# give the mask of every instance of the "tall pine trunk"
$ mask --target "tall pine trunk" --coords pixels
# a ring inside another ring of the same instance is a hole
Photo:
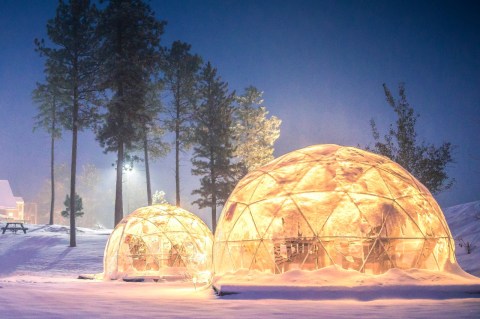
[[[77,42],[78,28],[78,19],[73,24],[73,36],[74,42],[72,67],[73,95],[72,126],[72,146],[71,163],[70,198],[70,247],[76,247],[76,224],[75,226],[76,213],[75,201],[76,195],[76,173],[77,151],[78,120],[79,106],[78,77],[79,73],[78,66],[78,46]],[[77,17],[76,7],[72,7],[72,14]]]
[[[51,199],[50,212],[49,225],[53,225],[54,223],[54,212],[55,192],[55,188],[54,167],[54,137],[52,133],[51,142]]]
[[[55,101],[54,104],[52,108],[52,118],[51,139],[51,203],[50,212],[49,225],[53,225],[54,223],[54,213],[55,193],[55,185],[54,164],[54,151],[55,143],[56,115],[55,117],[56,110]]]
[[[212,195],[212,232],[214,235],[216,228],[217,224],[216,209],[216,196],[215,191]]]
[[[212,230],[213,234],[215,233],[217,222],[216,212],[217,204],[216,187],[218,186],[214,183],[216,182],[215,175],[215,170],[213,166],[214,161],[214,157],[213,152],[211,152],[210,165],[210,174],[212,189]]]
[[[73,114],[72,137],[72,144],[71,167],[71,172],[70,195],[70,247],[76,247],[76,235],[75,214],[76,210],[75,203],[76,191],[75,187],[76,177],[77,146],[78,122],[78,92],[76,86],[74,89]]]
[[[180,199],[180,176],[179,167],[180,139],[179,141],[180,137],[179,119],[180,115],[179,111],[180,111],[178,106],[177,109],[177,117],[175,127],[175,170],[176,192],[176,207],[180,207],[181,204]]]
[[[148,206],[152,206],[152,200],[151,183],[150,176],[149,163],[148,150],[148,146],[147,133],[145,128],[144,137],[144,158],[145,162],[146,178],[147,192],[147,196]]]
[[[123,178],[123,170],[124,150],[124,146],[123,141],[121,138],[118,144],[117,160],[116,175],[116,191],[115,204],[114,227],[122,220],[123,216],[123,198],[122,194],[123,190],[122,188]]]

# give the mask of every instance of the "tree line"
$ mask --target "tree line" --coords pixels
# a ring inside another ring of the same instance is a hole
[[[55,181],[55,142],[65,130],[72,132],[70,175],[70,187],[65,212],[70,218],[70,247],[76,247],[75,215],[67,212],[79,212],[81,203],[76,192],[78,131],[92,130],[105,153],[116,153],[116,177],[114,223],[118,224],[123,217],[123,173],[125,164],[143,160],[146,168],[147,204],[152,205],[149,161],[165,155],[173,148],[175,159],[176,206],[181,206],[180,152],[192,149],[192,174],[200,177],[200,187],[191,194],[199,196],[194,202],[198,208],[211,208],[213,231],[216,224],[216,208],[224,203],[238,180],[255,167],[273,159],[273,144],[279,136],[280,120],[274,116],[268,117],[268,112],[263,104],[262,93],[254,87],[247,87],[242,95],[237,95],[219,75],[217,70],[208,60],[205,64],[200,56],[191,52],[191,46],[181,41],[174,41],[169,48],[161,44],[166,22],[158,20],[149,5],[140,0],[111,0],[99,8],[88,0],[60,0],[54,17],[47,22],[47,40],[35,39],[36,50],[44,59],[45,80],[37,85],[32,97],[38,105],[38,113],[35,118],[35,128],[42,128],[50,134],[51,186],[50,224],[54,223]],[[172,133],[173,141],[165,141],[165,132]]]
[[[152,205],[152,192],[150,180],[150,160],[164,156],[172,150],[175,155],[175,205],[182,206],[180,166],[180,153],[191,150],[192,174],[200,178],[200,187],[191,193],[197,196],[194,202],[199,208],[211,208],[212,227],[215,232],[218,207],[224,204],[239,179],[249,171],[273,159],[273,144],[279,136],[280,120],[274,116],[268,117],[268,111],[263,105],[262,92],[250,85],[241,95],[232,91],[212,63],[193,53],[189,44],[175,40],[168,48],[161,43],[166,22],[158,20],[149,5],[140,0],[113,0],[101,3],[104,8],[98,8],[87,0],[60,0],[54,17],[47,22],[48,41],[35,39],[36,50],[45,60],[45,81],[37,84],[32,97],[38,105],[38,113],[35,118],[35,128],[42,128],[51,135],[51,177],[50,224],[53,224],[53,213],[55,198],[55,142],[65,130],[72,132],[70,175],[70,185],[65,213],[70,219],[70,246],[76,246],[75,229],[75,212],[81,212],[76,183],[78,132],[82,130],[92,130],[104,152],[116,153],[116,179],[114,221],[117,225],[123,217],[123,172],[126,165],[138,161],[144,161],[147,204]],[[384,155],[397,162],[413,174],[434,194],[450,188],[454,182],[446,172],[447,165],[453,162],[453,146],[448,141],[437,147],[418,139],[415,127],[418,116],[407,101],[404,84],[399,84],[399,98],[395,99],[388,87],[384,85],[386,100],[397,116],[396,122],[390,126],[386,134],[381,138],[374,119],[371,123],[374,145],[363,148]],[[166,141],[166,132],[173,136],[173,141]]]

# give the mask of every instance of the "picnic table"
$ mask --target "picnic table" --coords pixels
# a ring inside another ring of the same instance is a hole
[[[17,221],[15,222],[7,222],[5,226],[1,228],[2,230],[2,234],[5,234],[6,230],[9,230],[16,234],[18,230],[22,230],[24,233],[25,235],[28,228],[24,227],[24,223],[22,222]]]

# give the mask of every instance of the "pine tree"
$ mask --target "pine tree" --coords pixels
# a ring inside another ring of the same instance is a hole
[[[123,217],[122,175],[125,157],[127,153],[135,148],[134,144],[142,140],[145,124],[151,122],[150,114],[146,108],[146,97],[152,76],[157,70],[157,63],[159,59],[160,39],[165,23],[157,21],[151,8],[141,0],[112,0],[104,10],[98,30],[103,42],[100,51],[100,58],[102,62],[102,79],[103,89],[110,93],[111,98],[106,105],[107,111],[102,125],[97,134],[97,138],[106,152],[117,152],[116,170],[115,225],[119,223]]]
[[[140,123],[140,140],[134,142],[131,150],[127,150],[124,162],[130,161],[128,172],[133,167],[134,163],[143,161],[145,166],[145,170],[147,197],[147,205],[152,205],[152,197],[150,171],[150,160],[166,156],[170,150],[170,144],[164,141],[165,130],[159,118],[159,114],[164,110],[159,97],[161,90],[161,82],[153,82],[149,84],[145,97],[144,112],[147,115],[140,119],[144,122]],[[143,157],[135,155],[138,151],[143,153]]]
[[[63,98],[60,92],[56,89],[55,85],[50,80],[50,83],[44,84],[37,83],[37,86],[33,93],[33,99],[38,105],[38,114],[34,117],[35,123],[34,130],[41,128],[48,132],[50,135],[50,171],[51,175],[50,206],[49,224],[53,226],[54,220],[55,194],[55,140],[60,138],[62,131],[60,122],[60,118],[63,105]]]
[[[371,123],[372,132],[375,143],[373,148],[366,147],[366,149],[388,157],[399,164],[410,172],[434,194],[450,188],[453,184],[455,180],[449,178],[446,171],[447,165],[453,162],[452,153],[453,147],[451,143],[447,142],[442,143],[439,147],[427,143],[418,141],[415,127],[418,116],[414,111],[407,101],[404,84],[400,82],[399,87],[399,94],[400,98],[397,101],[392,95],[385,83],[383,86],[387,102],[396,114],[397,118],[395,125],[391,124],[387,134],[384,135],[384,141],[381,141],[380,136],[375,122],[372,118]]]
[[[234,93],[229,94],[227,83],[223,82],[216,74],[217,70],[207,63],[200,74],[199,93],[200,104],[195,114],[195,141],[192,162],[193,166],[192,171],[193,175],[201,176],[201,188],[195,190],[191,193],[201,197],[193,202],[201,208],[210,207],[212,214],[212,230],[216,230],[216,212],[217,206],[223,205],[226,201],[234,186],[234,178],[236,166],[232,161],[234,149],[231,142],[234,133],[232,120],[233,110]]]
[[[47,78],[54,79],[56,88],[62,91],[62,95],[68,97],[70,106],[64,110],[68,121],[63,123],[66,128],[72,131],[71,175],[70,193],[75,195],[77,148],[77,142],[78,130],[89,126],[97,110],[91,105],[94,98],[96,86],[97,62],[95,55],[98,42],[95,32],[97,17],[97,9],[87,0],[71,0],[67,3],[60,0],[56,12],[56,16],[47,22],[47,34],[54,47],[46,47],[44,40],[35,40],[38,52],[47,58],[46,67]],[[75,218],[71,216],[70,221],[70,247],[76,247]],[[75,200],[71,198],[70,207],[75,211]]]
[[[268,112],[265,106],[263,106],[262,92],[258,91],[255,87],[251,86],[246,88],[244,94],[236,97],[237,106],[234,113],[235,121],[235,150],[234,155],[240,160],[240,165],[239,178],[243,177],[247,172],[265,164],[273,159],[274,144],[280,135],[280,128],[281,120],[274,116],[267,118]]]
[[[161,102],[158,98],[160,90],[159,85],[152,85],[147,94],[146,99],[146,111],[148,114],[147,120],[151,120],[147,123],[143,123],[143,128],[142,141],[138,148],[143,150],[143,158],[145,166],[147,195],[147,203],[149,206],[153,203],[151,187],[150,170],[150,159],[155,159],[166,156],[170,150],[170,145],[162,140],[166,131],[161,125],[159,120],[157,118],[159,114],[163,109]]]
[[[83,208],[83,202],[81,197],[77,194],[75,194],[75,211],[74,218],[81,217],[84,215]],[[65,210],[61,211],[61,215],[66,218],[70,216],[70,212],[71,212],[70,208],[71,200],[69,195],[67,194],[64,202],[65,208]]]
[[[175,41],[170,49],[167,49],[162,66],[164,74],[164,81],[166,90],[170,93],[171,98],[166,111],[168,118],[165,122],[168,130],[174,133],[175,157],[175,174],[176,196],[176,206],[180,206],[181,202],[180,191],[180,152],[189,149],[191,143],[192,133],[192,116],[196,98],[196,92],[197,74],[200,68],[201,62],[201,58],[197,55],[191,55],[190,50],[191,46],[185,43],[179,41]]]

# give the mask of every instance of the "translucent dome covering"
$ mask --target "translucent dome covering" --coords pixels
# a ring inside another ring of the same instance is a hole
[[[219,274],[245,269],[274,273],[282,273],[291,269],[314,270],[333,265],[372,274],[384,273],[391,268],[417,268],[443,271],[455,262],[454,243],[442,211],[428,190],[403,168],[385,157],[354,148],[335,145],[316,145],[289,153],[250,173],[240,181],[224,206],[215,235],[214,256],[215,273]]]
[[[210,230],[200,218],[187,211],[172,205],[164,204],[140,208],[124,218],[114,229],[106,245],[104,257],[104,276],[109,279],[142,277],[143,278],[189,280],[208,283],[212,275],[212,256],[213,236]]]

